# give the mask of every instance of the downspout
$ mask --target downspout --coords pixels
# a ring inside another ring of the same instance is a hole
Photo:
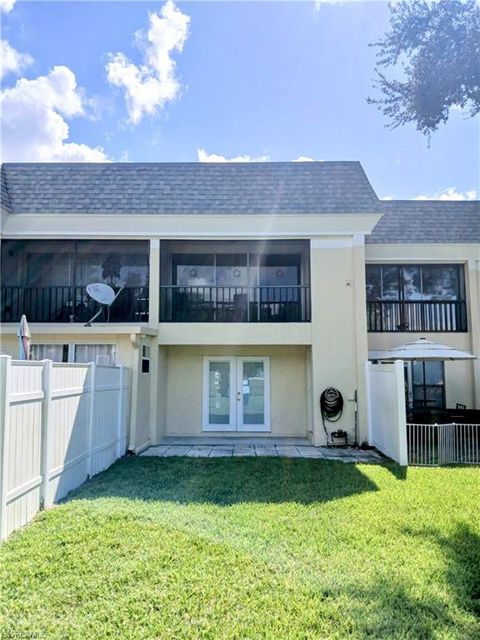
[[[137,413],[138,393],[139,371],[139,336],[135,334],[130,334],[130,341],[133,349],[132,356],[131,394],[130,419],[129,442],[127,452],[133,454],[135,451],[135,447],[137,428]]]

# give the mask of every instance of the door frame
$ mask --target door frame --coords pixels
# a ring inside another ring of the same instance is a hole
[[[204,356],[203,363],[202,408],[202,431],[207,432],[239,432],[243,433],[250,432],[271,432],[270,415],[270,358],[266,356]],[[264,424],[259,425],[243,424],[243,362],[262,362],[264,375]],[[209,417],[209,375],[211,362],[228,362],[230,374],[230,411],[228,424],[209,424]]]

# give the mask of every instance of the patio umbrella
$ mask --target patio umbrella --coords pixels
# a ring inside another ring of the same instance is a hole
[[[17,331],[17,335],[19,342],[19,360],[30,360],[30,351],[31,335],[27,320],[25,315],[22,315],[19,326]]]
[[[385,351],[369,352],[369,359],[384,360],[402,360],[406,361],[417,360],[428,360],[432,361],[447,360],[473,360],[478,358],[472,354],[443,344],[430,341],[425,338],[421,338],[417,340]]]

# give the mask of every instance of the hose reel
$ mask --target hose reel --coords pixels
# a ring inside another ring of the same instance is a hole
[[[327,387],[322,393],[320,399],[320,406],[322,417],[322,421],[327,440],[327,445],[340,446],[347,446],[348,438],[347,432],[340,429],[329,434],[326,426],[325,421],[332,423],[339,421],[342,416],[344,407],[344,400],[340,391],[334,387]]]

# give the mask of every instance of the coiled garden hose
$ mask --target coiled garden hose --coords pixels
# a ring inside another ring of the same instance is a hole
[[[325,424],[325,420],[332,423],[337,422],[342,416],[344,404],[343,396],[339,390],[333,387],[329,387],[322,392],[320,399],[320,405],[324,430],[327,438],[327,444],[330,437]]]

